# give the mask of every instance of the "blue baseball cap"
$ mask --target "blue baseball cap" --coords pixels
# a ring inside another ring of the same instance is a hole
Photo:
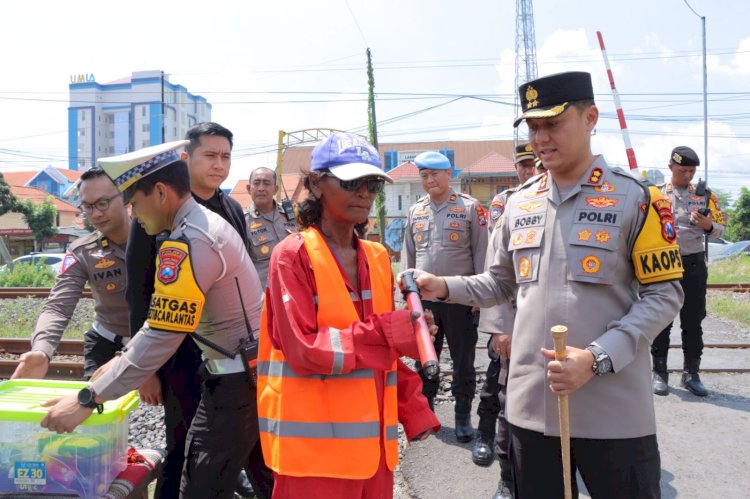
[[[312,152],[311,171],[328,171],[340,180],[347,181],[369,176],[381,177],[392,184],[392,180],[382,169],[382,163],[377,150],[361,136],[354,134],[337,132],[331,134],[325,141],[316,145]]]
[[[449,159],[444,155],[438,152],[432,151],[428,151],[419,154],[414,160],[414,162],[419,169],[444,170],[451,170],[451,165]]]

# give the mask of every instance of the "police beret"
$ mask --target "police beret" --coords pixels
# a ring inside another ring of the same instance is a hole
[[[444,170],[451,170],[451,165],[449,159],[444,155],[435,151],[427,151],[419,154],[414,160],[414,162],[419,169]]]
[[[526,159],[531,159],[533,160],[535,156],[530,144],[518,144],[515,149],[515,164]]]
[[[572,101],[593,100],[594,96],[590,73],[585,72],[566,72],[547,76],[522,84],[518,89],[523,113],[513,121],[516,128],[522,120],[530,118],[547,118],[556,116],[562,113]]]
[[[189,140],[178,140],[145,148],[117,156],[99,159],[98,164],[117,186],[119,191],[122,192],[142,178],[180,160],[178,150],[189,144]]]
[[[673,149],[670,158],[670,162],[682,166],[700,166],[700,161],[696,152],[691,148],[684,146],[678,146]]]

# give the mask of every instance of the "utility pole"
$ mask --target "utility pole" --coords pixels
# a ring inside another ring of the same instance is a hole
[[[161,74],[161,119],[161,142],[162,144],[166,142],[166,121],[165,106],[164,83],[164,72],[162,69]]]
[[[367,57],[368,93],[368,127],[370,142],[379,153],[378,147],[377,127],[374,92],[374,74],[372,64],[371,52],[368,47],[366,51]],[[381,244],[387,247],[385,241],[385,221],[386,223],[385,191],[381,190],[377,195],[375,199],[375,210],[378,223],[378,230]]]

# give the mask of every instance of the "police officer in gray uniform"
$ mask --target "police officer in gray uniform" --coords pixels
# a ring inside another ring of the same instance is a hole
[[[93,168],[83,173],[77,188],[82,210],[96,230],[90,234],[72,242],[64,258],[62,269],[44,305],[31,339],[31,350],[21,356],[19,364],[12,378],[43,378],[46,374],[50,360],[58,346],[86,285],[90,285],[94,301],[95,318],[90,330],[84,334],[84,377],[87,379],[126,345],[130,337],[128,325],[128,307],[125,297],[125,253],[124,248],[130,228],[130,218],[117,188],[101,168]],[[158,379],[153,378],[145,389],[149,396],[141,394],[145,402],[159,403]]]
[[[408,215],[401,258],[402,269],[415,267],[439,275],[471,275],[482,272],[488,240],[488,214],[479,201],[465,194],[454,192],[450,185],[452,167],[447,157],[437,152],[423,152],[415,158],[423,186],[428,195],[411,207]],[[456,401],[455,416],[457,439],[462,442],[472,441],[474,434],[470,419],[471,406],[476,387],[476,377],[474,365],[476,344],[478,337],[472,307],[423,300],[423,307],[432,311],[439,330],[435,342],[436,351],[441,352],[444,336],[447,340],[454,369],[451,391]],[[438,389],[438,380],[428,380],[423,376],[423,393],[432,405]]]
[[[178,348],[186,334],[195,334],[203,355],[201,370],[203,381],[201,401],[188,433],[180,496],[187,499],[232,498],[239,470],[248,464],[248,458],[258,439],[258,428],[255,386],[248,377],[245,363],[237,353],[242,340],[254,335],[259,326],[262,296],[260,283],[241,237],[223,218],[198,204],[191,196],[187,167],[175,150],[186,145],[189,141],[179,141],[148,148],[124,155],[100,160],[102,167],[115,182],[131,204],[133,216],[150,235],[171,231],[158,247],[155,288],[146,324],[133,338],[122,355],[109,363],[103,373],[75,397],[64,398],[51,409],[41,424],[54,431],[70,431],[83,421],[100,402],[122,396],[156,371]]]
[[[680,311],[680,323],[684,363],[681,385],[697,396],[708,396],[708,391],[700,380],[699,372],[703,346],[703,332],[701,324],[706,315],[707,268],[705,258],[704,238],[708,236],[721,237],[724,231],[724,222],[718,199],[704,185],[699,188],[691,182],[700,163],[698,156],[694,150],[685,146],[675,147],[670,156],[669,167],[672,174],[670,182],[659,187],[670,200],[673,207],[678,242],[685,272],[680,282],[685,295],[684,303]],[[652,380],[654,395],[668,395],[668,382],[667,359],[672,322],[653,341],[651,349],[654,373]]]
[[[683,274],[669,202],[656,187],[645,186],[621,169],[608,167],[603,158],[590,152],[590,136],[598,120],[590,74],[572,71],[530,81],[519,88],[523,112],[516,122],[527,119],[530,142],[549,172],[529,181],[509,199],[500,230],[500,244],[489,271],[476,277],[441,277],[418,273],[417,280],[425,299],[447,299],[453,302],[487,306],[518,298],[508,386],[507,418],[511,426],[511,446],[516,498],[563,497],[557,395],[569,395],[573,474],[578,468],[592,498],[660,498],[660,463],[649,371],[649,344],[678,311],[684,297],[678,281]],[[549,329],[559,323],[568,327],[567,361],[556,361]]]
[[[480,392],[480,400],[477,412],[479,419],[477,439],[472,450],[472,461],[479,466],[490,466],[497,453],[501,472],[501,478],[493,499],[512,499],[512,472],[509,450],[509,430],[505,412],[510,346],[513,327],[514,310],[512,304],[507,303],[481,310],[478,331],[491,335],[487,345],[490,360],[484,384]],[[515,150],[515,167],[520,185],[505,190],[495,196],[490,205],[490,233],[489,244],[485,262],[485,270],[489,269],[493,261],[499,241],[499,234],[493,233],[493,228],[500,225],[500,218],[504,212],[508,199],[522,185],[535,175],[534,154],[530,144],[519,144]]]
[[[297,225],[294,218],[290,218],[274,200],[274,196],[278,191],[275,172],[269,168],[259,167],[252,170],[247,188],[252,200],[245,213],[251,258],[259,275],[263,289],[267,287],[270,257],[274,247],[289,234],[297,232]]]

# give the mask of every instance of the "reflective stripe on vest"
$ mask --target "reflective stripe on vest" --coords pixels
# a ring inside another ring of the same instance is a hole
[[[339,331],[360,320],[343,278],[340,270],[330,250],[316,229],[310,228],[301,232],[312,267],[318,293],[316,297],[318,327],[328,327],[333,356],[330,374],[298,375],[287,362],[283,352],[274,348],[271,343],[265,305],[262,313],[258,369],[258,409],[260,437],[266,464],[277,473],[290,476],[315,476],[336,478],[365,479],[374,476],[380,461],[381,441],[385,447],[387,467],[393,471],[398,461],[397,384],[396,362],[384,375],[383,412],[382,422],[379,412],[373,369],[360,369],[341,374],[345,360]],[[374,313],[393,311],[393,300],[390,260],[385,249],[379,244],[360,240],[370,272],[371,290],[362,290],[361,300],[371,299]]]

